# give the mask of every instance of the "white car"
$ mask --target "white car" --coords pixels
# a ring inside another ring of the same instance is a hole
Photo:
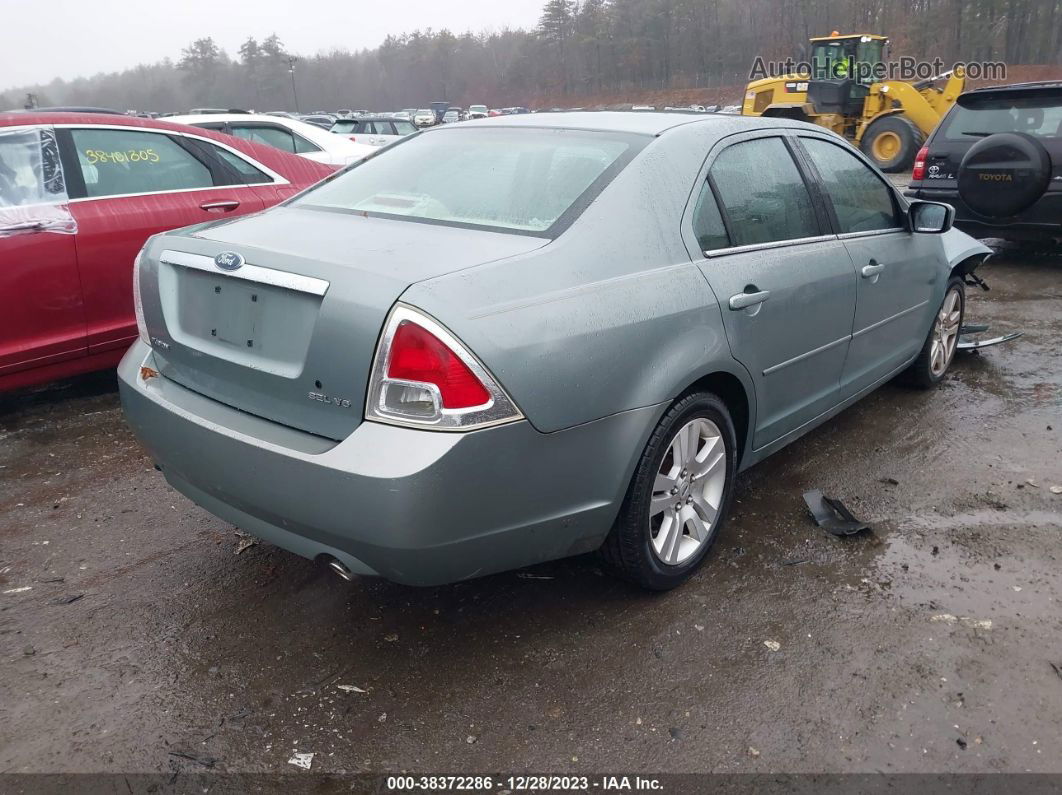
[[[326,164],[341,167],[360,160],[378,150],[378,147],[354,142],[345,137],[333,134],[319,127],[296,119],[262,114],[236,113],[232,114],[212,114],[172,116],[168,121],[195,126],[220,132],[257,143],[261,143]]]
[[[478,105],[470,105],[468,109],[468,115],[469,119],[484,118],[488,117],[488,109],[486,105],[476,104]]]
[[[430,109],[418,109],[413,117],[413,121],[418,127],[430,126],[434,125],[437,120],[434,111]]]
[[[393,143],[405,136],[416,132],[417,128],[411,121],[380,116],[363,116],[354,118],[342,119],[337,119],[330,129],[331,133],[345,136],[350,140],[376,147],[383,146]]]

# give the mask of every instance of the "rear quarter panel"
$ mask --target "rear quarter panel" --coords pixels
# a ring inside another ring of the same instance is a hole
[[[402,299],[427,311],[447,326],[485,362],[538,431],[551,432],[631,409],[670,401],[700,376],[718,370],[733,372],[747,384],[747,376],[731,358],[715,297],[684,246],[680,230],[682,212],[694,186],[698,170],[716,136],[704,124],[672,129],[650,144],[606,188],[567,231],[537,251],[412,285]]]

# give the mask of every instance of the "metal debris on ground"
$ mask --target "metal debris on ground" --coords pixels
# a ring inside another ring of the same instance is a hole
[[[779,651],[782,645],[778,642],[773,640],[765,640],[763,643],[770,651],[775,652]]]
[[[337,689],[345,692],[362,693],[367,693],[367,691],[359,687],[352,685],[338,684],[340,685],[336,685]]]
[[[822,490],[811,490],[803,494],[803,498],[817,525],[836,536],[850,536],[865,530],[871,530],[870,525],[857,519],[840,500],[823,495]]]
[[[990,619],[975,619],[971,617],[958,617],[954,615],[946,613],[933,615],[929,621],[950,624],[960,623],[971,628],[978,629],[988,630],[992,629],[993,623]]]
[[[315,754],[312,752],[304,753],[294,752],[287,762],[301,769],[309,770],[311,767],[313,758]]]
[[[977,335],[987,332],[990,327],[986,324],[963,324],[960,328],[956,350],[963,351],[974,351],[1004,343],[1023,336],[1024,332],[1020,331],[1007,333],[1000,336],[987,339],[978,339]]]

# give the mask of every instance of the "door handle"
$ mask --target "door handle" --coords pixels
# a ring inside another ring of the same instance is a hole
[[[873,259],[869,264],[862,267],[861,272],[863,278],[871,278],[880,274],[885,269],[885,265],[876,263]]]
[[[744,292],[731,296],[729,300],[729,309],[736,311],[761,304],[769,298],[770,291],[754,291],[752,292]]]
[[[220,210],[226,212],[234,210],[240,206],[240,201],[233,199],[228,199],[224,200],[210,201],[200,204],[200,208],[205,211],[209,211]]]

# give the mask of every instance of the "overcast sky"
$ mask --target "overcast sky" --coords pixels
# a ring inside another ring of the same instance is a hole
[[[275,31],[290,51],[306,56],[340,47],[352,50],[379,45],[387,35],[429,28],[447,28],[456,33],[532,26],[537,22],[544,0],[172,0],[164,3],[153,0],[0,0],[0,89],[119,70],[169,57],[177,61],[181,50],[196,38],[210,36],[234,58],[241,42],[253,34],[260,41]]]

